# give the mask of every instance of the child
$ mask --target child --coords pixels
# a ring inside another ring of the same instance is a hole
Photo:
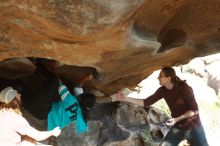
[[[84,93],[82,88],[81,87],[81,92],[77,94],[74,96],[71,94],[66,86],[62,84],[61,80],[58,77],[59,83],[59,94],[61,98],[62,99],[58,101],[60,102],[54,103],[52,104],[52,108],[48,115],[48,130],[53,128],[54,127],[59,125],[62,128],[69,125],[72,122],[76,122],[76,131],[77,133],[81,133],[87,131],[88,127],[87,126],[87,121],[89,109],[93,106],[94,106],[96,99],[94,95],[89,93]]]
[[[15,90],[11,87],[7,87],[0,92],[0,141],[0,145],[3,146],[17,146],[15,145],[24,146],[34,146],[36,145],[36,141],[40,141],[48,138],[51,136],[56,136],[60,135],[61,131],[60,128],[56,127],[53,128],[49,131],[39,131],[32,127],[22,115],[20,109],[21,99],[21,95]],[[26,139],[22,139],[23,136],[27,136],[31,139],[33,139],[34,144]]]

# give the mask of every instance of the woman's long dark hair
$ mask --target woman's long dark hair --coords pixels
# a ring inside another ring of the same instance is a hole
[[[185,80],[181,80],[176,74],[175,70],[171,67],[165,67],[160,70],[163,72],[166,77],[171,77],[171,81],[174,85],[178,85],[182,83],[185,83]]]

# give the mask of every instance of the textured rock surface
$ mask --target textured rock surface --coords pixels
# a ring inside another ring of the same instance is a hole
[[[122,87],[135,85],[155,70],[165,65],[174,65],[184,63],[197,56],[201,56],[218,52],[220,47],[220,8],[220,1],[212,0],[195,0],[191,1],[179,0],[154,1],[148,0],[120,0],[116,1],[104,0],[40,0],[36,1],[20,0],[0,0],[0,60],[18,57],[32,57],[52,59],[68,65],[77,66],[96,69],[99,75],[99,80],[93,83],[97,89],[106,93],[111,94],[118,90]],[[23,73],[25,76],[31,72],[26,68],[27,73]]]

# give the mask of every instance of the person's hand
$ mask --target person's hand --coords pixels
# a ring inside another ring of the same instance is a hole
[[[185,139],[181,141],[178,145],[179,146],[190,146],[190,143]]]
[[[89,74],[86,78],[87,81],[89,81],[93,79],[93,75],[91,74]]]
[[[174,126],[176,124],[177,120],[176,118],[172,118],[168,120],[167,119],[166,125],[169,126]]]
[[[58,82],[58,84],[62,84],[62,81],[59,75],[55,73],[56,74],[54,74]]]
[[[56,76],[57,80],[60,84],[62,82],[60,77],[57,75]]]
[[[52,135],[56,137],[60,135],[61,131],[60,127],[57,127],[52,130]]]
[[[122,92],[118,92],[120,93],[116,93],[115,96],[115,100],[118,101],[125,101],[126,97]]]

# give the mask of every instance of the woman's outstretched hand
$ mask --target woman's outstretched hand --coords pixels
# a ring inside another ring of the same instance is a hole
[[[113,96],[115,96],[115,101],[125,101],[126,97],[122,92],[118,92],[120,93],[117,93]]]
[[[60,127],[57,127],[52,130],[52,135],[56,137],[60,135],[61,131]]]

